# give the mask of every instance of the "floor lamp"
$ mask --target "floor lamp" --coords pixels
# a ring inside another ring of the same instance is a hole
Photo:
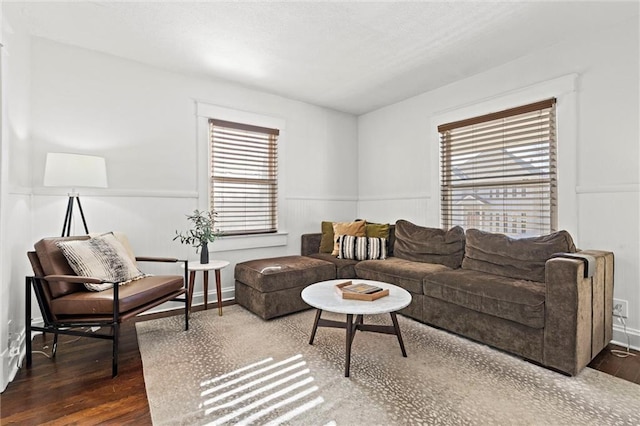
[[[44,178],[44,186],[53,187],[64,187],[71,188],[69,196],[65,218],[62,230],[62,237],[70,236],[74,204],[77,203],[82,220],[85,232],[89,233],[79,195],[74,189],[80,187],[91,187],[106,188],[107,184],[106,163],[103,157],[76,154],[60,153],[48,153],[46,159]]]

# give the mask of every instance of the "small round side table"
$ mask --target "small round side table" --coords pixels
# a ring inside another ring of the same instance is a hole
[[[191,310],[192,301],[195,282],[195,276],[197,271],[203,271],[204,275],[203,277],[204,291],[204,302],[205,310],[209,307],[207,306],[208,300],[208,275],[209,271],[214,270],[215,272],[217,299],[217,303],[219,316],[222,316],[222,298],[221,285],[220,270],[228,266],[230,263],[224,260],[211,260],[206,265],[196,261],[188,263],[188,269],[190,274],[189,279],[189,289],[188,296],[189,310]]]

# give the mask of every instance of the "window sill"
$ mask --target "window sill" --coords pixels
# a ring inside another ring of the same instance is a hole
[[[288,233],[284,232],[277,232],[279,233],[255,235],[229,236],[216,239],[214,243],[209,246],[209,252],[220,252],[271,247],[286,246],[288,241]]]

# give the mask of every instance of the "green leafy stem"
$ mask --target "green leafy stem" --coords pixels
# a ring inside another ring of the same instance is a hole
[[[176,234],[173,240],[179,239],[182,244],[189,244],[198,249],[206,243],[211,243],[222,234],[214,228],[216,220],[217,212],[213,211],[201,211],[197,209],[191,215],[187,215],[188,221],[192,223],[192,228],[185,232],[178,232],[176,229]]]

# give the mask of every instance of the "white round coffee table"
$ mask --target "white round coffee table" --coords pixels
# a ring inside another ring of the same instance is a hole
[[[354,279],[350,281],[354,283],[364,283],[373,285],[389,290],[389,295],[373,301],[367,301],[347,299],[343,299],[336,289],[336,285],[349,280],[338,279],[315,283],[305,288],[301,294],[303,300],[311,306],[317,309],[309,344],[313,344],[314,339],[318,327],[346,328],[345,377],[349,377],[350,369],[351,346],[357,330],[396,335],[402,352],[403,357],[407,357],[396,315],[397,311],[411,304],[411,296],[409,292],[395,285],[377,281]],[[382,314],[389,313],[393,324],[392,326],[364,324],[362,315]],[[335,313],[346,314],[346,322],[321,319],[322,310]],[[355,324],[352,318],[356,315]]]

